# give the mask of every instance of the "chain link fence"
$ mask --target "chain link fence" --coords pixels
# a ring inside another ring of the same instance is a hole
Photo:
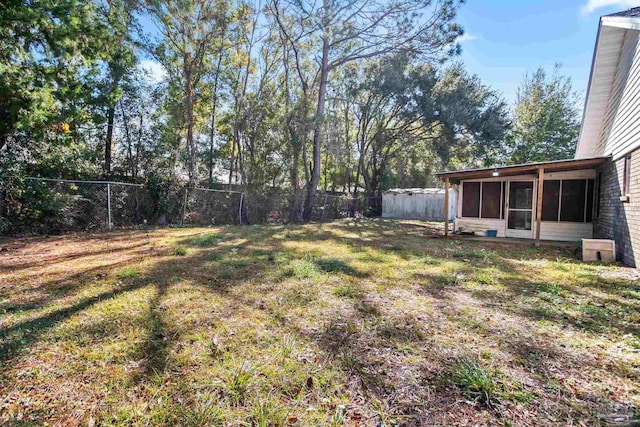
[[[300,209],[305,194],[301,191],[294,193],[274,188],[257,193],[203,188],[190,188],[172,183],[150,183],[146,185],[120,182],[69,180],[23,177],[0,180],[0,232],[4,234],[26,232],[49,233],[111,229],[119,227],[183,225],[196,226],[207,226],[225,224],[284,223],[292,221],[295,209]],[[379,216],[381,211],[381,197],[356,198],[346,195],[318,193],[311,214],[311,221],[326,221],[359,215]]]

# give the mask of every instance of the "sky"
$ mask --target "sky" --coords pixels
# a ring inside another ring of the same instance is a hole
[[[501,92],[509,104],[516,100],[517,88],[525,76],[542,67],[550,72],[556,63],[562,64],[561,74],[572,78],[573,87],[584,98],[586,92],[597,31],[600,16],[640,5],[640,0],[469,0],[459,9],[458,18],[466,33],[459,39],[462,49],[461,60],[469,71],[479,76],[484,83]]]
[[[591,63],[600,16],[640,5],[640,0],[469,0],[459,8],[457,21],[463,26],[465,33],[459,40],[463,52],[457,60],[463,62],[469,71],[479,76],[483,82],[501,93],[510,105],[515,101],[518,87],[526,75],[541,67],[551,71],[556,63],[562,65],[561,74],[571,78],[574,88],[583,99],[587,88]],[[166,77],[161,65],[146,58],[141,65],[147,70],[151,80],[159,81]],[[142,21],[144,30],[153,34],[158,29],[145,17]]]

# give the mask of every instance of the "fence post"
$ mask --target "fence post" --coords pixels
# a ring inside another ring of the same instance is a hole
[[[241,192],[239,204],[239,212],[238,210],[239,218],[239,225],[242,225],[242,210],[243,206],[244,192]]]
[[[107,182],[107,201],[108,219],[107,226],[108,230],[112,230],[112,224],[111,203],[111,197],[110,184],[111,183]]]
[[[181,221],[181,225],[184,225],[184,223],[186,212],[188,196],[188,187],[185,187],[185,194],[183,208]]]
[[[322,214],[321,222],[324,222],[325,218],[326,205],[327,201],[327,195],[326,193],[324,199],[323,203]]]

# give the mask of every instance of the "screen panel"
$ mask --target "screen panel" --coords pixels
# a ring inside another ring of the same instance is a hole
[[[582,179],[578,180],[563,180],[562,185],[560,221],[575,222],[584,222],[585,210],[586,180]]]
[[[502,182],[484,182],[482,185],[482,212],[481,214],[482,218],[486,218],[499,219],[501,216],[501,204]]]
[[[463,186],[462,217],[472,217],[476,218],[479,217],[480,209],[480,182],[463,182]]]

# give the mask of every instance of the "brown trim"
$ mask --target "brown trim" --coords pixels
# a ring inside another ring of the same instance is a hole
[[[449,179],[445,177],[445,195],[444,199],[445,207],[445,237],[448,237],[449,233]]]
[[[545,168],[538,168],[538,184],[536,204],[536,221],[535,242],[535,246],[539,246],[540,244],[541,225],[542,211],[542,206],[544,186],[544,178]]]
[[[463,179],[474,179],[491,178],[496,169],[499,173],[498,177],[504,177],[527,174],[536,174],[541,167],[548,173],[552,172],[569,171],[574,170],[594,168],[603,164],[610,157],[597,157],[599,158],[581,159],[574,159],[546,162],[490,168],[475,169],[444,172],[436,175],[443,181],[445,177],[449,178],[450,182],[457,183]]]

